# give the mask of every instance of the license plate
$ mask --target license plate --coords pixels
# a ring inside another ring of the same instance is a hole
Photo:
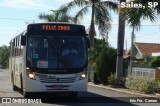
[[[53,88],[56,89],[62,89],[63,87],[63,85],[53,85]]]

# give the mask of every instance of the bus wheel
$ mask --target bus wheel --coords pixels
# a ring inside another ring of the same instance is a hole
[[[29,92],[25,92],[23,88],[23,84],[22,73],[20,79],[21,77],[21,90],[24,97],[26,98],[30,97]]]
[[[19,90],[17,86],[14,85],[14,79],[12,74],[12,85],[13,91],[18,91]]]
[[[22,74],[20,75],[20,79],[21,83],[20,81],[21,85],[21,90],[23,93],[23,85]]]
[[[70,92],[69,95],[69,97],[74,98],[76,98],[78,94],[78,92]]]
[[[25,92],[23,89],[23,95],[25,98],[29,98],[30,97],[30,93],[29,92]]]

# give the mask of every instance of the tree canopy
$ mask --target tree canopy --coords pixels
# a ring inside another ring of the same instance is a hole
[[[160,0],[133,0],[135,1],[130,1],[133,2],[135,4],[141,3],[144,7],[145,5],[145,8],[125,8],[124,15],[125,19],[126,19],[128,24],[132,27],[133,27],[134,25],[135,29],[139,30],[141,26],[141,19],[148,19],[152,22],[158,21],[157,20],[157,19],[160,14],[160,5],[155,5],[157,6],[151,8],[148,4],[150,2],[154,3],[157,2],[159,4],[160,4]],[[129,1],[128,3],[130,3]]]
[[[7,68],[9,63],[9,55],[10,51],[9,53],[9,47],[8,47],[4,45],[5,46],[1,46],[0,49],[0,66],[3,68]]]

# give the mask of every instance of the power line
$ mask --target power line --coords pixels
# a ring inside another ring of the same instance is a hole
[[[0,19],[4,19],[5,21],[5,19],[10,20],[17,20],[30,21],[40,21],[38,20],[33,20],[23,19],[11,18],[0,18]]]
[[[160,31],[156,32],[154,32],[146,35],[135,37],[135,38],[148,37],[152,36],[157,33],[160,33]],[[125,38],[128,39],[132,39],[130,38]]]
[[[17,20],[30,21],[41,21],[39,20],[33,20],[23,19],[11,18],[5,18],[7,17],[3,18],[4,17],[0,18],[1,19],[13,20]],[[143,25],[140,26],[160,26],[160,25],[147,24],[145,24]],[[91,24],[89,23],[82,23],[85,24]],[[119,25],[117,24],[110,24],[113,25]]]
[[[160,33],[160,31],[156,32],[154,32],[146,35],[135,37],[135,38],[148,37],[152,36],[157,33]],[[118,38],[110,37],[108,38],[112,39],[116,39]],[[127,39],[132,39],[130,38],[124,38]]]
[[[158,25],[146,24],[140,26],[160,26],[160,24]],[[91,24],[89,23],[82,23],[85,24]],[[119,25],[117,24],[110,24],[113,25]]]
[[[138,38],[143,37],[147,37],[152,35],[156,33],[160,33],[160,31],[156,32],[154,32],[150,34],[141,36],[135,37]]]

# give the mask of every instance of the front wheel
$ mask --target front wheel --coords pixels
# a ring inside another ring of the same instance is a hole
[[[25,98],[29,98],[30,97],[30,93],[25,91],[23,87],[23,84],[22,73],[20,79],[21,77],[21,88],[22,94]]]
[[[23,89],[22,93],[23,91],[23,95],[25,98],[29,98],[31,96],[30,93],[31,92],[25,92]]]

